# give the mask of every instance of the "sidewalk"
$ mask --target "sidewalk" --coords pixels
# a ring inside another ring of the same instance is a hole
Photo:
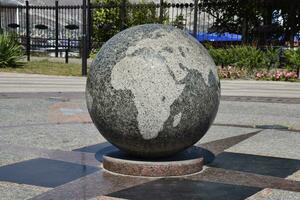
[[[54,76],[38,75],[32,74],[28,74],[6,73],[0,72],[0,93],[30,92],[85,92],[86,77],[74,77]],[[263,97],[273,97],[296,98],[300,98],[300,83],[280,82],[263,81],[243,80],[221,80],[222,96],[240,96]]]
[[[32,61],[42,61],[47,60],[48,62],[52,62],[65,63],[65,58],[63,57],[43,57],[31,56],[30,59]],[[72,64],[80,64],[82,63],[82,59],[78,58],[71,58],[73,57],[69,58],[69,63]],[[94,59],[89,59],[87,60],[88,64],[91,64],[93,60]],[[27,58],[25,58],[21,61],[27,62]]]
[[[51,199],[55,200],[66,199],[85,199],[90,200],[107,199],[183,199],[224,200],[228,199],[235,200],[245,199],[250,200],[261,200],[276,199],[293,200],[300,199],[300,88],[300,83],[241,81],[222,81],[222,97],[218,113],[214,123],[204,137],[196,144],[196,148],[204,148],[211,154],[202,156],[207,164],[202,172],[181,178],[171,178],[159,179],[124,176],[109,173],[101,168],[101,155],[108,152],[113,148],[99,133],[90,119],[86,106],[84,94],[86,78],[80,77],[66,77],[20,74],[0,73],[0,199],[18,200],[29,199]]]

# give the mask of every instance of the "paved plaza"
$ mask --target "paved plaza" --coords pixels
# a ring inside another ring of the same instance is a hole
[[[176,199],[233,200],[245,199],[252,200],[300,200],[300,83],[252,81],[221,81],[222,95],[220,107],[216,120],[208,132],[196,145],[203,150],[205,165],[203,172],[183,177],[153,178],[123,176],[110,173],[101,169],[101,159],[102,155],[114,149],[98,132],[91,121],[85,104],[85,78],[79,77],[63,77],[0,73],[0,200],[29,199],[58,200],[75,199]]]

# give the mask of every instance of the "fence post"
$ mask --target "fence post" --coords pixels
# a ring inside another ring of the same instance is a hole
[[[126,27],[126,0],[122,0],[120,7],[120,12],[121,26],[121,30],[124,30]]]
[[[70,45],[70,38],[68,38],[67,47],[65,53],[65,63],[69,64],[67,63],[69,63],[69,59]]]
[[[164,0],[160,0],[160,7],[159,22],[162,23],[163,23],[164,17]]]
[[[30,18],[29,7],[29,3],[30,2],[26,1],[26,47],[27,61],[30,61],[30,20],[29,22]]]
[[[59,16],[58,1],[56,0],[55,3],[55,57],[58,57],[58,49],[59,43],[58,38],[59,40],[59,23],[58,25]]]
[[[196,37],[197,37],[197,33],[198,21],[198,6],[199,6],[198,4],[199,0],[195,0],[194,3],[194,21],[193,32],[193,36]]]
[[[87,30],[87,25],[86,27],[87,21],[87,9],[86,0],[83,0],[82,15],[82,76],[86,76],[87,74],[87,41],[87,34],[86,36]]]
[[[92,35],[93,23],[92,12],[91,8],[91,4],[90,0],[88,0],[87,5],[87,19],[88,17],[87,22],[87,32],[88,48],[87,55],[89,58],[90,51],[91,53],[92,43],[91,37]]]
[[[2,27],[2,9],[0,7],[0,34],[4,33],[3,32]]]

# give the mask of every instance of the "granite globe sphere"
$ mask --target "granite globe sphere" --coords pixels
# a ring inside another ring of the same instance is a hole
[[[116,35],[103,45],[92,64],[87,81],[86,92],[87,106],[91,117],[99,132],[111,143],[120,149],[134,156],[147,157],[162,157],[174,154],[191,146],[201,139],[207,131],[215,118],[218,109],[220,98],[220,84],[215,64],[204,47],[189,34],[179,29],[169,26],[154,24],[147,24],[134,27],[125,30]]]

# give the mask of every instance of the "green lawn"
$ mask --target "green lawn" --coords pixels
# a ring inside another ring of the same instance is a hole
[[[4,72],[23,73],[38,74],[51,75],[72,76],[81,76],[81,64],[69,64],[54,62],[50,62],[46,60],[41,60],[43,61],[35,61],[27,62],[24,66],[16,68],[9,68],[11,67],[5,68],[0,68],[0,72]]]

